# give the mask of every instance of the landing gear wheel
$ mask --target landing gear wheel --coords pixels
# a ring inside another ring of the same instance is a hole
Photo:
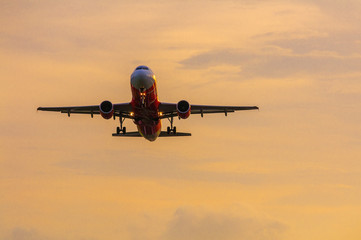
[[[176,134],[176,127],[173,127],[173,134]]]
[[[168,135],[172,132],[171,131],[170,127],[167,127],[167,133]]]
[[[125,133],[126,135],[126,127],[123,127],[122,131],[124,135]]]
[[[116,133],[119,134],[121,131],[120,127],[117,127],[116,129]]]

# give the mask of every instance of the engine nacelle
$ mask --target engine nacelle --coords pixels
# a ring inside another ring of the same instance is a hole
[[[183,119],[187,119],[190,116],[191,112],[191,106],[186,100],[182,100],[178,102],[176,106],[177,112],[179,117]]]
[[[105,119],[109,119],[113,116],[114,112],[113,104],[109,101],[106,100],[104,101],[99,105],[100,115]]]

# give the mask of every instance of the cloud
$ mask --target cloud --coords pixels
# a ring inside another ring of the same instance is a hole
[[[302,54],[309,53],[315,51],[324,51],[336,53],[342,56],[352,56],[359,55],[361,51],[361,43],[360,39],[361,35],[361,32],[354,32],[350,33],[330,33],[326,35],[317,37],[303,38],[296,38],[284,39],[276,40],[269,43],[283,48],[290,49],[296,53]]]
[[[278,221],[264,217],[258,217],[246,213],[246,209],[233,209],[220,213],[213,211],[207,211],[186,207],[177,209],[166,230],[161,239],[170,239],[174,240],[181,239],[229,239],[241,239],[256,240],[267,239],[271,240],[282,239],[284,233],[287,228],[284,224]]]
[[[358,0],[350,0],[346,2],[341,0],[335,0],[331,1],[327,0],[295,0],[296,2],[307,3],[313,4],[317,6],[323,11],[327,14],[333,17],[335,20],[340,21],[344,21],[349,22],[354,25],[357,26],[360,19],[360,17],[359,13],[361,9],[361,2]],[[359,20],[357,21],[355,23],[355,20]]]
[[[40,235],[36,230],[32,229],[15,228],[12,232],[10,238],[10,240],[46,240],[49,238],[46,238]]]
[[[64,238],[62,238],[54,236],[50,237],[46,237],[35,229],[27,229],[19,227],[17,227],[12,230],[12,232],[4,239],[13,240],[60,240],[60,239],[64,240]],[[78,239],[83,240],[96,240],[96,238],[81,237]],[[67,239],[69,238],[65,238],[65,240]]]
[[[187,58],[180,62],[181,65],[186,68],[207,68],[222,65],[230,65],[239,66],[241,70],[241,76],[247,79],[256,77],[279,78],[295,75],[315,75],[332,76],[336,74],[351,73],[359,73],[361,68],[361,56],[339,56],[324,52],[314,52],[307,54],[300,54],[290,53],[286,50],[273,52],[268,48],[264,48],[263,52],[257,53],[251,53],[245,50],[232,49],[214,50],[203,53]]]
[[[359,29],[359,12],[361,5],[358,1],[351,1],[346,4],[340,0],[331,2],[322,0],[315,1],[303,0],[294,0],[293,2],[302,5],[295,5],[296,12],[286,8],[280,12],[273,12],[285,21],[294,21],[300,13],[312,6],[315,15],[309,14],[309,21],[304,19],[306,28],[291,24],[288,28],[264,30],[254,34],[246,48],[242,47],[232,46],[221,48],[214,46],[207,50],[179,61],[184,68],[191,69],[197,69],[221,66],[237,66],[240,70],[238,79],[243,78],[247,79],[260,77],[269,78],[282,78],[292,76],[315,76],[329,77],[337,75],[348,75],[361,72],[361,43],[360,39],[361,33]]]

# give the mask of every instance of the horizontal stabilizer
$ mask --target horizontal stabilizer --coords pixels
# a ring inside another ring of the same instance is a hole
[[[188,133],[178,132],[174,134],[175,133],[169,133],[169,135],[166,131],[162,131],[159,136],[160,137],[169,137],[186,136],[191,136],[191,133]],[[140,133],[138,132],[126,132],[125,134],[123,133],[118,133],[120,134],[114,133],[113,132],[112,136],[119,137],[141,137]]]
[[[125,134],[123,133],[118,133],[120,134],[114,133],[112,135],[112,136],[121,137],[142,137],[139,132],[126,132]]]
[[[191,136],[191,133],[188,133],[178,132],[174,134],[175,133],[169,133],[168,135],[167,131],[162,131],[159,136],[160,137],[169,137],[184,136]]]

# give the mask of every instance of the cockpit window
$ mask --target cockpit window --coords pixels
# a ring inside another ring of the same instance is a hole
[[[139,66],[135,69],[138,70],[143,69],[144,70],[148,70],[150,69],[146,66]]]

